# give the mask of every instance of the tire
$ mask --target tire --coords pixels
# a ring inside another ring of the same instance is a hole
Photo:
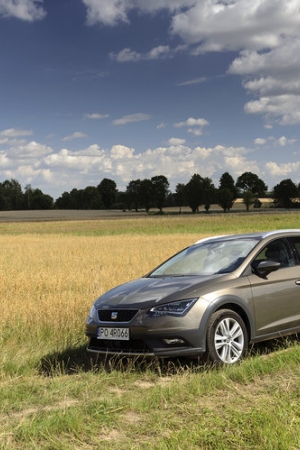
[[[239,315],[233,311],[228,309],[223,309],[215,312],[209,319],[207,331],[207,350],[209,359],[216,364],[232,364],[241,360],[246,354],[248,347],[248,333],[245,324]]]

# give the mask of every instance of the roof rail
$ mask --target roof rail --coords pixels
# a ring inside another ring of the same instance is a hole
[[[262,237],[264,238],[270,236],[274,235],[275,234],[282,234],[290,232],[295,232],[300,233],[300,229],[280,229],[278,230],[273,230],[263,233]]]

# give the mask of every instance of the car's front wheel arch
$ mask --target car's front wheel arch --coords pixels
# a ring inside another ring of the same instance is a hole
[[[244,357],[248,350],[249,336],[246,324],[240,314],[232,309],[227,308],[223,308],[216,310],[210,317],[207,326],[206,341],[207,357],[213,362],[217,364],[230,364],[238,362]]]
[[[215,312],[222,309],[228,309],[235,312],[236,313],[240,316],[244,323],[247,329],[248,341],[251,339],[252,332],[252,328],[249,319],[248,315],[244,309],[242,307],[235,303],[225,303],[216,310]]]

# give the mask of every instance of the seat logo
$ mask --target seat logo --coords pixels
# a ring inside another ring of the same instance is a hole
[[[111,320],[116,320],[118,317],[118,312],[111,312]]]

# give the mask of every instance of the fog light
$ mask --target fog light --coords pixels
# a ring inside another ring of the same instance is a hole
[[[186,343],[181,339],[177,338],[172,338],[170,339],[163,339],[163,342],[168,345],[181,345]]]

